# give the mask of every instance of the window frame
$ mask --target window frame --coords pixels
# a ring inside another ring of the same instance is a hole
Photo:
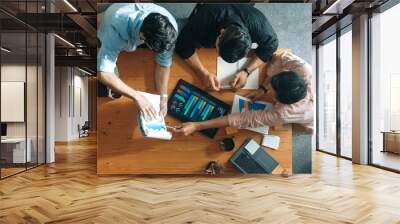
[[[372,96],[373,92],[372,83],[373,70],[372,66],[373,62],[372,60],[373,56],[372,45],[373,38],[372,31],[372,19],[374,18],[374,14],[381,14],[395,6],[399,4],[400,0],[390,0],[375,9],[368,11],[368,15],[367,26],[368,27],[367,34],[368,47],[367,62],[367,66],[368,66],[367,70],[368,88],[368,99],[367,103],[368,111],[367,110],[368,123],[367,128],[368,126],[368,148],[367,159],[368,165],[385,170],[397,173],[400,173],[400,170],[377,164],[373,162],[373,133],[372,126],[373,120],[372,122],[373,117],[372,110]]]
[[[351,161],[352,158],[342,155],[341,144],[341,118],[340,114],[341,110],[340,106],[341,104],[340,90],[341,72],[341,65],[340,60],[341,62],[340,47],[340,37],[346,33],[352,31],[352,22],[347,25],[335,33],[316,44],[316,94],[315,92],[316,98],[316,143],[316,151],[322,152],[327,154],[346,159]],[[335,60],[336,66],[336,153],[329,152],[325,150],[320,148],[319,137],[320,130],[319,129],[319,113],[320,109],[319,86],[319,80],[320,76],[319,71],[319,48],[321,44],[325,44],[331,41],[336,41],[336,62]]]
[[[47,46],[48,42],[47,37],[48,32],[44,32],[32,27],[26,23],[24,23],[24,29],[19,32],[22,35],[24,35],[25,48],[23,50],[25,53],[25,76],[24,111],[25,133],[24,137],[25,141],[25,165],[23,170],[4,176],[0,165],[0,181],[5,179],[38,167],[42,165],[46,164],[47,158],[47,109],[47,80],[46,82],[47,74]],[[27,159],[28,126],[27,102],[28,64],[28,33],[35,35],[36,33],[36,60],[34,63],[36,67],[36,89],[35,93],[36,99],[36,135],[32,138],[36,138],[37,142],[36,149],[36,159],[35,163],[28,165]],[[43,34],[41,41],[43,45],[41,51],[43,53],[42,58],[44,62],[41,73],[44,91],[41,95],[45,97],[42,100],[43,105],[42,106],[44,110],[43,120],[42,121],[44,126],[43,135],[43,146],[42,152],[45,152],[42,156],[43,162],[39,162],[39,143],[38,145],[39,131],[39,84],[38,78],[39,72],[38,68],[39,66],[39,34]],[[0,82],[2,81],[1,70],[3,60],[2,59],[2,55],[0,52]],[[0,29],[0,47],[2,44],[2,33],[9,33],[8,31],[4,31]],[[39,0],[37,0],[32,2],[36,4],[36,11],[39,12]],[[27,1],[22,1],[25,5],[25,17],[27,14]],[[2,150],[0,145],[0,159]],[[14,19],[18,21],[18,18],[15,17]],[[46,13],[48,9],[46,6]],[[0,112],[1,110],[1,104],[0,106]],[[1,22],[0,27],[1,29]],[[1,85],[0,88],[1,91]]]

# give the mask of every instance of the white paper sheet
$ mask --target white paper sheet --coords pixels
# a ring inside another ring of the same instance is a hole
[[[277,150],[279,147],[280,141],[280,137],[278,136],[268,135],[264,135],[262,142],[262,144],[263,146]]]
[[[238,113],[243,112],[243,109],[240,104],[244,101],[248,102],[252,103],[251,102],[248,98],[242,96],[236,95],[235,94],[233,102],[231,113]],[[269,127],[267,126],[263,127],[253,128],[246,128],[249,130],[260,133],[266,135],[268,134]],[[258,104],[265,105],[264,111],[265,110],[269,109],[273,106],[271,104],[266,102],[260,101],[256,101],[255,104]]]
[[[217,62],[217,77],[221,84],[221,88],[225,89],[229,89],[232,88],[231,83],[234,79],[236,74],[244,67],[249,59],[250,58],[244,58],[234,63],[228,63],[224,61],[221,57],[218,57]],[[255,69],[249,76],[247,80],[246,85],[242,88],[245,89],[257,89],[259,85],[259,69]]]
[[[252,139],[251,139],[245,147],[245,148],[252,156],[260,147],[261,146],[257,143]]]
[[[144,137],[155,138],[167,140],[169,140],[172,138],[172,134],[169,132],[167,130],[165,122],[164,117],[159,115],[153,120],[151,120],[145,117],[141,114],[137,116],[139,116],[138,125],[140,125],[141,130]],[[156,111],[158,115],[160,111],[160,97],[159,95],[151,94],[143,92],[138,92],[141,94],[149,100]]]

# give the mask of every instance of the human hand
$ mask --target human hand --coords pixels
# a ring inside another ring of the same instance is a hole
[[[139,93],[138,93],[135,99],[138,105],[141,112],[142,112],[145,117],[145,120],[148,116],[152,119],[156,119],[157,117],[157,113],[155,109],[152,105],[144,96]]]
[[[219,80],[218,80],[216,75],[211,73],[205,73],[207,74],[203,74],[203,81],[206,87],[210,89],[215,91],[219,91],[220,89],[220,84]]]
[[[262,89],[259,89],[255,90],[251,92],[247,95],[245,96],[248,98],[252,101],[254,102],[255,101],[259,100],[265,93]]]
[[[168,98],[165,96],[161,96],[160,99],[160,116],[166,117],[165,116],[167,115],[168,109]]]
[[[198,125],[196,123],[192,122],[186,122],[188,123],[183,123],[183,124],[175,128],[177,129],[173,130],[177,133],[182,133],[186,136],[190,135],[196,131],[198,130]]]
[[[244,87],[247,81],[247,74],[246,72],[242,70],[243,71],[238,72],[235,77],[235,78],[232,82],[231,84],[233,89],[238,90]]]

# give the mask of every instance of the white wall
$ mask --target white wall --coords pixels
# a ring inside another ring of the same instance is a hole
[[[44,76],[41,66],[36,66],[21,64],[13,63],[15,64],[3,64],[1,67],[1,80],[7,82],[24,82],[26,85],[26,107],[22,106],[22,113],[26,113],[27,118],[26,121],[20,122],[7,122],[7,137],[12,138],[25,138],[25,134],[29,140],[30,139],[32,154],[32,161],[35,162],[37,157],[40,163],[44,163],[44,159],[45,141],[44,136],[45,132],[44,128],[45,124],[44,115],[44,94],[45,90],[43,89],[44,85]],[[10,110],[10,108],[1,108],[1,110]]]
[[[88,79],[87,77],[83,77],[81,73],[77,70],[74,70],[75,74],[74,77],[73,84],[74,88],[71,88],[72,92],[72,94],[71,99],[73,99],[73,103],[71,100],[71,105],[74,108],[71,108],[71,125],[72,129],[71,130],[71,135],[75,138],[79,138],[78,125],[82,125],[86,122],[84,121],[88,121]],[[80,73],[76,74],[77,71]]]
[[[314,95],[314,133],[312,136],[312,149],[315,150],[316,148],[316,107],[317,103],[316,92],[316,63],[317,65],[316,58],[316,47],[314,44],[312,47],[312,59],[311,61],[313,70],[312,73],[313,73],[312,80],[312,84]]]
[[[85,121],[88,121],[88,78],[83,76],[84,74],[72,67],[56,67],[55,100],[55,141],[70,141],[79,138],[78,125],[83,125]]]
[[[25,65],[20,65],[16,64],[12,65],[8,65],[2,65],[1,68],[1,80],[4,81],[16,81],[25,82],[25,75],[26,73],[25,68],[26,70]],[[7,137],[25,137],[25,123],[23,122],[10,122],[12,123],[7,123]],[[6,110],[6,108],[1,108],[2,110]]]
[[[29,66],[25,67],[25,65],[11,64],[6,64],[1,66],[1,81],[8,82],[26,82],[25,78],[26,74],[26,68],[28,73],[28,77],[27,100],[27,106],[31,108],[27,108],[28,131],[28,137],[32,137],[29,134],[31,133],[30,128],[31,126],[35,131],[35,138],[36,136],[36,122],[37,118],[36,111],[37,104],[36,93],[36,80],[32,80],[31,74],[36,74],[36,66]],[[8,137],[25,137],[25,122],[7,122],[7,133]],[[7,110],[7,108],[2,108],[2,110]],[[34,111],[35,113],[31,112]],[[31,123],[34,122],[34,124]]]
[[[69,112],[68,110],[69,106],[68,99],[69,101],[68,90],[70,84],[69,69],[66,67],[56,67],[55,70],[55,141],[68,141],[69,137],[68,132],[69,134],[69,123],[68,125]]]

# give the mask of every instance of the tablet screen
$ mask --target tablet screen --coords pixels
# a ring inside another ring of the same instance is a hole
[[[220,117],[226,115],[230,110],[230,106],[214,97],[204,91],[181,79],[178,83],[170,97],[168,104],[168,113],[174,117],[182,121],[186,122],[191,121],[193,122],[210,120],[211,119]],[[207,129],[202,131],[202,133],[212,138],[214,137],[218,129]]]

